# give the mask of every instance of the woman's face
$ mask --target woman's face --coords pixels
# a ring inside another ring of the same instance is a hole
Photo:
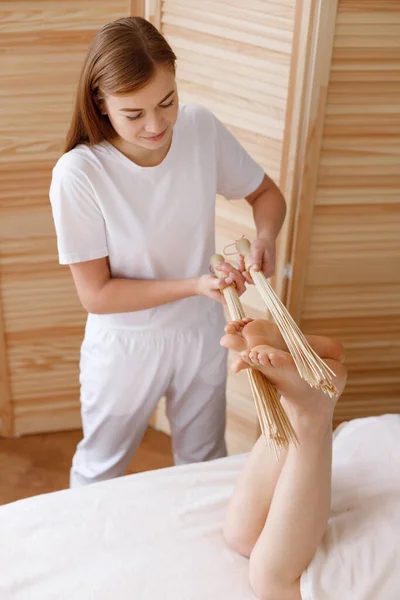
[[[174,72],[164,67],[158,67],[154,79],[141,90],[125,95],[106,95],[104,99],[104,111],[108,116],[111,123],[118,136],[126,143],[148,150],[159,150],[170,144],[173,129],[178,113],[178,98]]]

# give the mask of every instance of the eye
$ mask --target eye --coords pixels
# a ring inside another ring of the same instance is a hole
[[[143,116],[142,113],[137,114],[139,115],[131,116],[126,116],[126,119],[131,120],[136,120],[142,117]]]
[[[174,100],[173,100],[167,104],[161,105],[159,106],[162,108],[168,108],[172,106],[173,106],[174,102]]]

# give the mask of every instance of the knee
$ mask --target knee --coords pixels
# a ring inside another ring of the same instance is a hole
[[[300,584],[299,580],[290,584],[286,582],[281,581],[273,574],[268,573],[268,570],[263,570],[263,573],[258,573],[253,570],[250,564],[250,569],[249,578],[251,587],[256,596],[261,600],[301,600],[300,588]]]
[[[225,525],[223,530],[223,534],[225,541],[229,547],[239,554],[248,558],[249,558],[251,553],[254,546],[250,541],[227,525]]]

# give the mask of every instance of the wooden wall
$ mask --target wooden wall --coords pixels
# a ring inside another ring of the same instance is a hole
[[[400,75],[400,4],[397,0],[373,2],[354,0],[339,0],[337,11],[327,29],[334,29],[332,61],[329,66],[327,95],[319,94],[319,106],[325,105],[322,114],[317,112],[309,128],[314,132],[313,144],[321,131],[319,155],[306,163],[306,170],[315,171],[315,191],[304,176],[298,229],[293,254],[294,281],[288,299],[289,307],[299,319],[303,331],[333,335],[342,340],[346,346],[349,372],[348,386],[336,409],[336,423],[356,417],[400,411],[400,116],[399,109]],[[306,206],[307,196],[311,197],[312,208]]]
[[[79,426],[78,358],[85,317],[77,299],[69,269],[58,265],[55,236],[48,195],[52,168],[61,153],[63,140],[71,113],[73,98],[81,64],[89,43],[95,32],[106,22],[129,14],[129,3],[125,0],[79,0],[57,1],[34,0],[1,3],[0,14],[1,89],[0,154],[0,307],[0,377],[0,413],[3,435],[61,429]]]
[[[209,108],[230,130],[273,179],[279,184],[282,158],[296,0],[221,0],[217,2],[213,0],[165,0],[161,2],[151,2],[147,15],[166,37],[177,55],[177,77],[181,102],[199,104]],[[258,423],[246,373],[228,379],[228,416],[227,439],[229,451],[233,453],[248,450],[258,436]],[[251,209],[245,201],[231,202],[217,198],[216,233],[217,251],[222,252],[225,246],[244,234],[254,239],[255,234]],[[254,288],[246,293],[244,302],[246,313],[250,316],[265,315],[265,307]],[[169,431],[161,408],[155,421],[156,426]]]
[[[78,357],[85,317],[77,299],[68,268],[58,266],[54,230],[48,197],[51,169],[59,156],[70,116],[75,88],[83,57],[94,32],[106,22],[127,14],[144,14],[146,6],[150,18],[168,38],[178,57],[178,80],[182,102],[196,102],[212,109],[274,179],[279,181],[288,86],[295,0],[251,0],[244,5],[238,0],[208,0],[201,4],[194,0],[140,1],[52,1],[10,2],[0,15],[2,33],[0,45],[3,56],[2,100],[5,112],[0,125],[3,141],[0,153],[1,202],[0,209],[0,311],[0,357],[2,434],[7,435],[79,427]],[[244,375],[229,387],[229,433],[231,451],[247,450],[259,431],[247,380]],[[244,233],[252,237],[254,232],[250,208],[243,202],[229,204],[220,197],[217,212],[217,242],[219,250]],[[246,297],[248,314],[262,314],[265,310],[253,289]]]

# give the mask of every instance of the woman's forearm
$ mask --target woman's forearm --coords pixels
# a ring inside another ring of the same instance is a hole
[[[196,278],[177,280],[134,280],[122,278],[110,278],[102,287],[98,292],[85,307],[89,312],[97,314],[110,314],[117,313],[132,312],[149,309],[196,295],[197,291],[198,279]]]
[[[283,196],[277,187],[273,185],[270,189],[263,191],[252,205],[254,219],[256,227],[258,239],[263,238],[275,240],[283,224],[286,212],[286,204]]]

